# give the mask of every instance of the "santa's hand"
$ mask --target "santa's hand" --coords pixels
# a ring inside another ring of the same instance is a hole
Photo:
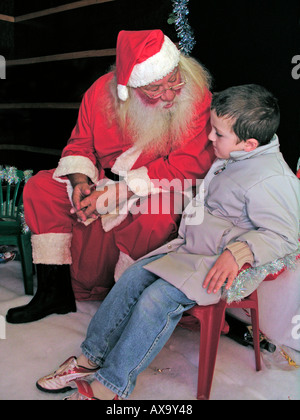
[[[225,250],[219,257],[212,268],[208,273],[203,283],[203,287],[206,288],[208,293],[217,293],[227,279],[226,289],[229,289],[237,275],[239,270],[238,265],[235,259],[229,250]]]
[[[79,220],[86,221],[96,209],[92,210],[90,207],[94,200],[96,202],[96,198],[93,200],[91,197],[94,188],[86,182],[80,182],[75,185],[73,189],[72,199],[74,208],[73,206],[70,211],[71,214],[76,214]]]

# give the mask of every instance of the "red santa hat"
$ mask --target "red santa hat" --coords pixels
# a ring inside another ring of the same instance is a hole
[[[127,85],[134,88],[147,85],[161,79],[171,72],[179,63],[180,53],[175,44],[160,30],[144,30],[142,31],[121,31],[118,36],[117,43],[116,63],[117,85],[118,96],[122,101],[126,101],[128,97],[128,92]]]

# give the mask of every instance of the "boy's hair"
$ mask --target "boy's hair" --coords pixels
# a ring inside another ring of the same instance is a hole
[[[221,92],[215,93],[212,100],[211,109],[215,111],[217,116],[233,120],[232,129],[241,142],[250,138],[254,138],[262,145],[269,143],[276,132],[280,121],[280,112],[277,99],[267,90],[261,86],[253,84],[244,85],[231,87]]]

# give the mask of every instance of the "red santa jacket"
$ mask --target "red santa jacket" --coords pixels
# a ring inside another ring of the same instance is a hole
[[[204,97],[198,100],[195,106],[195,116],[192,121],[181,146],[166,156],[153,157],[137,150],[121,131],[117,123],[113,118],[109,120],[106,105],[111,102],[108,98],[109,93],[108,86],[114,73],[108,73],[97,80],[88,90],[85,94],[81,104],[77,121],[67,145],[64,149],[58,166],[54,174],[54,178],[62,177],[75,172],[85,174],[95,183],[104,177],[104,168],[110,168],[113,173],[122,175],[131,190],[140,196],[148,194],[156,188],[155,180],[165,179],[171,181],[175,179],[183,180],[188,179],[194,183],[196,179],[203,178],[214,160],[214,152],[211,144],[208,140],[210,111],[211,93],[206,91]],[[131,182],[137,178],[143,180],[147,188],[136,187],[136,182]]]

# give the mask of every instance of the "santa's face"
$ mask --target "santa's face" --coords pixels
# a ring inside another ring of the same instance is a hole
[[[154,154],[166,155],[170,152],[170,148],[180,147],[185,138],[184,134],[190,129],[190,121],[194,114],[193,110],[199,94],[193,83],[188,83],[180,72],[178,68],[176,68],[165,77],[158,81],[138,88],[132,88],[126,111],[126,129],[128,137],[136,146],[142,150],[148,150]]]
[[[182,81],[179,69],[177,67],[166,76],[160,80],[144,86],[137,88],[136,91],[144,103],[149,106],[160,106],[165,109],[171,108],[174,104],[176,96],[180,94],[181,89],[184,85],[186,83]]]

